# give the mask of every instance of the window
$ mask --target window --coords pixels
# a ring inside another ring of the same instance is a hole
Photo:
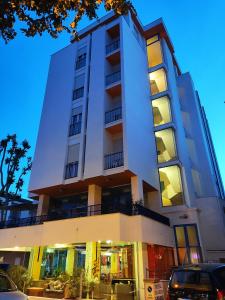
[[[84,93],[84,86],[85,78],[85,74],[81,74],[83,75],[80,75],[76,77],[75,78],[75,87],[73,95],[73,100],[79,99],[79,98],[83,97]]]
[[[169,206],[182,205],[183,203],[183,198],[182,185],[181,178],[180,169],[178,166],[174,165],[174,166],[165,167],[163,168],[159,168],[160,182],[162,198],[162,205],[165,206]]]
[[[7,277],[2,274],[0,274],[0,292],[16,291],[14,290],[16,290],[16,286],[10,281],[9,280]],[[3,298],[5,297],[2,294]]]
[[[154,122],[154,126],[157,126],[165,124],[171,122],[171,117],[170,102],[167,96],[153,100],[152,103],[153,112]]]
[[[206,272],[184,270],[180,271],[176,271],[173,273],[173,277],[171,281],[171,288],[188,289],[192,289],[205,292],[208,291],[212,291],[212,284],[209,273]]]
[[[152,95],[155,95],[159,93],[163,92],[167,90],[166,73],[164,69],[159,69],[159,70],[149,73],[150,84],[151,90]]]
[[[84,67],[86,64],[86,51],[87,51],[86,47],[86,46],[79,49],[78,50],[76,64],[76,68],[77,70]]]
[[[163,58],[162,53],[161,44],[158,38],[158,36],[155,36],[147,40],[147,47],[148,65],[149,67],[153,67],[162,63],[163,62]]]
[[[178,225],[174,227],[176,240],[177,252],[179,264],[190,264],[188,263],[195,264],[201,262],[201,250],[198,236],[197,227],[195,224],[191,224],[187,225]]]
[[[80,134],[81,130],[82,118],[82,106],[79,107],[72,110],[71,126],[70,124],[69,136],[74,136],[72,135]]]
[[[74,178],[72,177],[77,177],[78,173],[78,168],[79,156],[79,152],[80,144],[76,144],[74,145],[70,145],[68,148],[67,164],[66,167],[65,179]]]
[[[155,132],[156,142],[157,148],[158,162],[161,163],[173,160],[176,158],[176,153],[175,140],[174,131],[170,128],[168,129],[167,129]]]

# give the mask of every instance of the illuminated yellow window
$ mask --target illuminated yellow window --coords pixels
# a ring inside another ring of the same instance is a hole
[[[150,73],[149,72],[150,86],[151,90],[151,94],[154,95],[167,90],[167,83],[165,70],[162,68]]]
[[[183,197],[182,186],[180,169],[178,166],[174,165],[174,166],[165,167],[159,169],[160,180],[160,184],[162,197],[162,205],[165,206],[169,206],[182,205],[183,203]]]
[[[155,132],[156,142],[157,148],[158,162],[160,163],[170,161],[175,159],[176,157],[176,155],[175,138],[173,129],[169,128],[169,129],[162,130]]]
[[[163,61],[163,59],[161,45],[160,41],[158,40],[158,36],[155,36],[147,40],[147,47],[148,65],[149,67],[153,67],[162,63]]]
[[[171,122],[171,117],[170,102],[167,96],[153,100],[152,103],[153,112],[154,122],[154,126],[157,126],[165,124]]]

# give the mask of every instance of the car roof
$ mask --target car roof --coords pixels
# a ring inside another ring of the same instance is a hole
[[[219,268],[225,268],[225,264],[219,263],[199,263],[201,264],[196,264],[180,266],[174,269],[177,271],[183,270],[183,271],[187,270],[198,271],[203,271],[210,272],[214,271]]]

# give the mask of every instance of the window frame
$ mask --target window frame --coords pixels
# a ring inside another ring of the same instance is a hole
[[[185,205],[185,196],[183,186],[184,186],[183,183],[183,179],[182,170],[179,164],[170,164],[168,161],[168,166],[167,163],[163,163],[162,162],[162,166],[158,166],[158,172],[160,187],[161,203],[161,208],[175,207]],[[162,193],[160,177],[160,169],[163,169],[168,167],[172,167],[173,166],[177,166],[179,168],[180,172],[180,177],[181,187],[183,203],[181,204],[174,205],[168,206],[163,205]],[[174,163],[173,161],[172,163]],[[167,164],[165,165],[163,164]]]
[[[177,161],[178,159],[178,153],[177,148],[176,135],[175,131],[173,127],[165,127],[167,128],[163,128],[154,132],[155,142],[156,146],[157,162],[159,164],[163,164]],[[158,132],[167,131],[165,130],[170,130],[172,131],[173,139],[173,144],[175,156],[172,159],[165,161],[160,162],[159,159],[158,149],[157,144],[157,138],[156,133]],[[181,178],[181,182],[182,184],[182,180]]]
[[[173,227],[175,239],[176,249],[177,260],[179,265],[180,265],[183,263],[179,261],[178,249],[180,248],[182,249],[186,249],[187,253],[187,264],[192,264],[191,259],[190,252],[191,248],[197,248],[199,253],[199,263],[202,262],[202,252],[200,240],[199,235],[198,227],[196,223],[191,223],[187,224],[183,224],[175,225]],[[195,228],[196,235],[197,237],[197,241],[198,245],[196,246],[191,246],[189,242],[188,232],[187,229],[190,225],[191,226]],[[184,229],[185,245],[187,247],[182,247],[178,246],[178,242],[176,232],[176,228],[179,228],[177,227],[181,227]]]
[[[148,63],[148,69],[156,68],[158,66],[162,65],[164,62],[164,53],[163,48],[159,34],[155,34],[157,35],[154,35],[148,39],[146,41],[146,51]],[[154,66],[150,66],[150,63],[148,55],[148,46],[150,46],[156,43],[159,43],[161,52],[161,56],[162,60],[161,63]],[[147,43],[149,42],[147,41],[153,38],[153,37],[157,37],[157,39],[152,42]]]
[[[164,95],[159,97],[157,97],[152,99],[151,102],[152,113],[153,121],[153,125],[155,129],[159,128],[161,126],[169,126],[169,124],[173,123],[173,115],[172,104],[170,96],[167,94]],[[167,98],[168,101],[170,120],[169,122],[157,125],[155,125],[154,116],[153,106],[153,102],[157,100],[160,101],[161,98]]]
[[[151,96],[152,97],[160,98],[165,95],[164,94],[168,93],[169,89],[168,74],[168,70],[164,67],[166,66],[162,66],[162,64],[161,64],[156,67],[160,66],[160,67],[155,69],[155,67],[151,68],[154,70],[150,70],[148,73],[149,81],[149,85]],[[152,92],[151,83],[151,74],[161,70],[165,71],[164,72],[164,79],[165,79],[164,81],[166,89],[153,94]]]

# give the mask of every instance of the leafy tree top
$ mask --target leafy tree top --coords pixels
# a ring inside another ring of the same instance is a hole
[[[27,140],[24,140],[20,145],[17,141],[17,138],[15,134],[13,135],[9,135],[5,138],[0,141],[0,196],[6,197],[6,198],[18,196],[22,189],[24,182],[24,177],[31,169],[32,164],[31,157],[27,157],[27,153],[30,148],[30,146]]]
[[[76,37],[77,33],[76,29],[79,22],[85,14],[90,20],[96,18],[97,18],[97,10],[102,3],[107,11],[113,10],[117,14],[126,14],[131,6],[133,7],[130,1],[126,0],[58,0],[54,1],[50,0],[46,1],[47,0],[0,0],[0,35],[6,43],[15,38],[16,34],[15,23],[18,20],[25,24],[25,28],[21,28],[21,30],[28,38],[38,34],[41,35],[45,32],[48,32],[53,38],[57,38],[59,33],[63,31],[66,31]],[[69,20],[70,24],[67,26]]]

